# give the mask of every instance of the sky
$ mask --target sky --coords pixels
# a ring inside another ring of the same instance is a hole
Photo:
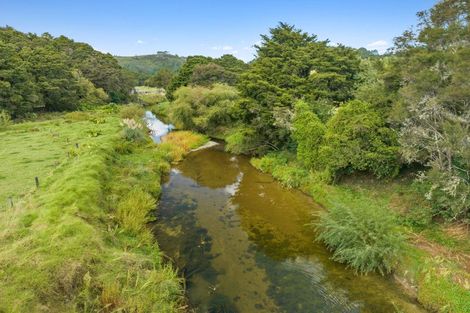
[[[80,42],[87,42],[99,51],[128,56],[148,54],[165,51],[183,56],[198,54],[217,57],[228,53],[246,61],[253,59],[255,52],[253,46],[260,42],[260,34],[266,34],[281,21],[292,24],[306,32],[317,35],[320,40],[328,39],[333,44],[338,43],[357,48],[362,47],[383,52],[393,44],[393,38],[399,35],[405,30],[416,24],[416,12],[432,7],[438,0],[318,0],[237,0],[196,0],[134,1],[106,0],[44,1],[0,0],[0,26],[11,26],[21,31],[40,34],[47,32],[55,36],[64,35]]]

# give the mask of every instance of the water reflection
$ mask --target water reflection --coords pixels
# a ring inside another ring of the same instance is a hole
[[[269,176],[254,169],[245,158],[228,154],[217,148],[198,151],[188,156],[171,174],[168,182],[164,185],[158,213],[158,223],[155,228],[162,248],[184,272],[187,282],[187,291],[190,302],[197,312],[395,312],[395,305],[405,312],[421,312],[415,304],[399,292],[398,288],[389,280],[374,275],[366,276],[355,276],[351,271],[329,259],[329,254],[321,244],[314,242],[313,229],[309,225],[312,211],[319,209],[311,199],[300,192],[284,189]]]
[[[169,132],[175,128],[172,124],[166,124],[159,120],[152,112],[148,111],[145,112],[144,121],[146,122],[147,126],[151,133],[150,134],[155,143],[160,143],[161,139],[161,137],[165,135]]]

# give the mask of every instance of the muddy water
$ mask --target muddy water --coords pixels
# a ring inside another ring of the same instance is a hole
[[[330,260],[330,255],[320,243],[314,241],[315,235],[309,223],[312,219],[312,213],[320,209],[312,199],[297,191],[284,189],[268,175],[261,173],[250,165],[247,158],[226,153],[220,147],[216,147],[191,153],[182,163],[173,169],[168,180],[164,185],[158,212],[158,220],[155,229],[161,248],[183,272],[186,279],[187,294],[191,305],[196,312],[311,312],[398,312],[422,312],[413,301],[401,293],[391,279],[374,275],[358,276],[342,265]]]

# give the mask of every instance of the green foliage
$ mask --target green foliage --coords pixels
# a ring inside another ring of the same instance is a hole
[[[119,65],[136,75],[138,81],[137,85],[142,85],[147,80],[157,73],[162,70],[168,70],[172,73],[175,73],[181,66],[187,58],[176,55],[172,55],[166,51],[159,51],[155,54],[136,56],[114,56]]]
[[[194,67],[189,83],[190,85],[210,86],[216,83],[222,83],[230,85],[234,84],[237,78],[235,73],[226,70],[221,66],[212,62],[207,64],[200,64]]]
[[[167,90],[169,98],[172,100],[173,94],[177,89],[183,86],[188,86],[193,71],[196,66],[202,64],[206,64],[210,62],[211,58],[203,56],[189,56],[186,60],[177,73],[173,78]]]
[[[144,143],[148,142],[148,137],[143,131],[141,128],[135,128],[127,127],[128,126],[124,127],[121,134],[122,138],[130,142],[140,143]]]
[[[182,87],[175,92],[175,99],[169,108],[169,115],[172,122],[178,128],[194,130],[209,133],[219,132],[221,126],[229,125],[232,121],[237,108],[236,106],[239,96],[236,89],[227,85],[215,84],[212,88],[208,88],[199,86],[189,87]]]
[[[429,189],[425,192],[426,196],[443,215],[452,219],[460,218],[469,219],[470,203],[468,197],[470,186],[470,146],[468,142],[470,136],[469,119],[470,115],[468,79],[468,72],[470,68],[470,45],[466,39],[470,35],[468,1],[460,0],[444,0],[436,4],[432,9],[418,13],[419,25],[416,33],[408,31],[396,39],[396,49],[400,70],[399,74],[403,83],[399,91],[400,101],[396,103],[396,110],[402,112],[400,135],[401,152],[407,162],[418,162],[430,169],[423,179],[428,182]]]
[[[318,167],[319,152],[323,142],[326,129],[325,125],[321,121],[311,110],[305,102],[298,102],[295,108],[295,115],[293,121],[293,131],[292,133],[293,137],[297,143],[297,158],[308,168],[314,168],[316,164]]]
[[[270,35],[262,35],[262,43],[256,47],[258,56],[252,63],[248,71],[240,76],[238,85],[242,96],[248,99],[242,103],[242,108],[245,113],[244,122],[254,129],[265,142],[277,147],[288,147],[291,143],[290,131],[294,106],[298,99],[303,99],[309,103],[324,101],[333,105],[337,105],[352,98],[352,93],[356,84],[360,61],[356,51],[342,46],[334,47],[328,46],[326,41],[318,41],[314,35],[310,35],[281,22],[276,28],[270,29]]]
[[[166,155],[155,146],[142,146],[124,142],[115,135],[119,129],[117,116],[107,116],[104,123],[100,124],[101,135],[97,137],[86,137],[87,130],[97,129],[93,121],[74,121],[65,124],[60,116],[53,120],[11,125],[3,134],[2,143],[9,153],[14,151],[18,158],[6,158],[1,149],[0,156],[3,166],[0,192],[1,204],[10,191],[5,186],[13,184],[16,192],[24,189],[23,185],[36,191],[20,199],[15,198],[15,208],[0,211],[2,231],[0,235],[2,268],[0,275],[0,311],[11,312],[35,311],[64,312],[84,311],[89,312],[123,311],[132,312],[178,312],[181,306],[182,294],[180,280],[174,270],[163,264],[161,253],[145,225],[148,220],[148,211],[155,208],[155,198],[160,192],[160,177],[169,167]],[[67,156],[65,150],[76,142],[81,142],[76,155]],[[31,150],[35,151],[36,159],[16,164],[17,159],[22,162],[31,154]],[[34,188],[34,175],[40,176],[40,189]],[[96,118],[101,118],[103,112],[88,112]]]
[[[368,104],[357,100],[353,100],[340,107],[332,118],[328,121],[324,139],[325,144],[320,149],[321,160],[322,164],[327,166],[332,173],[340,173],[340,171],[369,171],[379,178],[396,176],[400,167],[398,155],[399,148],[395,132],[391,129],[385,126],[383,118]]]
[[[150,211],[154,210],[156,206],[156,200],[149,194],[140,189],[133,189],[125,195],[120,201],[117,206],[116,215],[120,225],[126,230],[135,234],[138,234],[147,230],[146,224],[153,219],[149,216]]]
[[[276,166],[272,172],[273,177],[278,180],[284,186],[288,188],[297,188],[301,187],[304,182],[304,180],[307,176],[307,171],[302,168],[289,166],[288,164],[284,166]]]
[[[263,172],[268,173],[272,173],[277,167],[285,165],[288,163],[288,159],[284,154],[278,153],[269,153],[264,156],[260,158],[252,158],[250,161],[252,165]]]
[[[462,313],[470,311],[470,293],[462,287],[456,284],[452,280],[451,273],[447,273],[443,274],[438,272],[442,265],[442,260],[438,259],[423,265],[424,269],[419,278],[418,300],[422,303],[425,308],[431,311],[440,312]]]
[[[141,106],[137,104],[130,104],[122,107],[120,111],[120,116],[124,119],[133,119],[136,121],[141,121],[144,116],[145,112],[145,111],[142,106]]]
[[[225,149],[230,152],[237,154],[249,154],[253,152],[253,147],[257,144],[255,143],[260,143],[259,138],[256,133],[254,129],[249,128],[245,127],[239,127],[230,131],[228,135],[225,137],[226,145]]]
[[[166,68],[162,68],[153,75],[147,79],[144,83],[146,86],[162,88],[167,89],[174,75],[174,72]]]
[[[0,110],[0,129],[4,128],[10,125],[11,121],[11,117],[9,113],[8,112],[4,110]]]
[[[70,112],[65,114],[64,117],[66,120],[73,121],[86,121],[91,119],[90,114],[89,114],[85,112],[77,111],[73,111],[75,112]]]
[[[239,74],[245,70],[247,66],[244,62],[230,55],[225,55],[217,59],[203,56],[191,56],[186,59],[186,61],[179,70],[172,80],[167,90],[168,96],[172,101],[173,97],[173,93],[179,88],[190,84],[207,86],[216,83],[226,83],[231,84],[235,82]]]
[[[327,212],[321,215],[317,227],[319,234],[318,239],[323,241],[329,249],[333,251],[333,260],[347,264],[360,273],[365,273],[373,271],[379,271],[382,275],[391,272],[399,257],[403,247],[404,239],[391,212],[383,208],[372,205],[355,206],[352,202],[349,205],[339,204],[332,205]]]
[[[0,91],[0,109],[7,110],[14,118],[23,116],[35,110],[59,111],[74,110],[86,104],[100,105],[108,101],[108,94],[111,101],[119,102],[127,100],[132,83],[130,79],[111,56],[94,50],[91,46],[81,43],[77,43],[63,36],[55,38],[47,34],[40,36],[33,34],[25,34],[17,31],[10,27],[1,27],[0,32]]]
[[[467,196],[470,194],[470,184],[465,182],[465,180],[454,177],[449,172],[442,172],[435,168],[432,168],[425,173],[421,173],[416,183],[420,184],[421,189],[425,197],[429,202],[432,208],[432,215],[443,217],[448,220],[451,221],[459,219],[470,223],[470,197]]]

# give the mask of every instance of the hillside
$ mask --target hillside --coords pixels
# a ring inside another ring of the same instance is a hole
[[[123,67],[134,73],[138,74],[138,77],[143,79],[147,78],[161,69],[168,69],[174,72],[178,70],[187,58],[176,55],[173,55],[165,51],[158,51],[157,54],[146,55],[136,56],[115,56],[119,64]]]

